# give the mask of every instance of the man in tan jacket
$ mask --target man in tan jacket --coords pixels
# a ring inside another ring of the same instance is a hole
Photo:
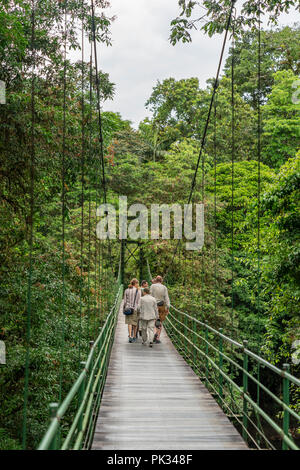
[[[161,322],[160,327],[156,328],[155,338],[154,339],[154,343],[160,343],[160,336],[162,328],[162,324],[166,317],[169,312],[170,305],[170,301],[168,293],[168,290],[166,286],[162,284],[162,276],[157,276],[155,280],[157,281],[153,284],[152,283],[150,290],[150,294],[155,298],[158,305],[159,318]]]
[[[143,293],[144,295],[140,299],[138,307],[139,315],[139,319],[141,323],[142,335],[142,344],[146,346],[147,342],[148,340],[151,348],[153,344],[155,320],[158,318],[158,311],[156,299],[150,295],[150,289],[147,287],[145,287]]]

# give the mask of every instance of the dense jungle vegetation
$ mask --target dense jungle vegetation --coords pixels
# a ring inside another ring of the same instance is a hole
[[[300,334],[299,296],[300,256],[299,234],[300,132],[299,56],[300,24],[262,31],[262,135],[260,215],[260,253],[258,253],[257,68],[257,33],[248,19],[248,29],[236,37],[235,51],[230,49],[218,87],[215,113],[208,128],[203,165],[199,170],[193,201],[205,203],[205,244],[202,253],[187,254],[181,249],[172,266],[168,280],[172,301],[177,307],[189,311],[240,340],[248,338],[249,347],[277,366],[289,361],[293,375],[297,373],[294,345]],[[64,17],[61,2],[39,2],[36,9],[34,55],[31,42],[31,2],[24,0],[2,0],[0,15],[0,79],[6,83],[6,104],[0,104],[0,202],[1,245],[0,336],[7,348],[7,365],[0,365],[0,449],[21,449],[21,438],[26,350],[26,302],[29,265],[31,115],[32,66],[35,61],[35,98],[34,233],[27,448],[36,448],[49,421],[48,403],[58,399],[61,361],[62,252],[61,235],[61,159],[63,116],[63,78],[64,58],[62,47]],[[90,69],[89,61],[73,63],[66,60],[66,170],[64,188],[67,202],[65,208],[65,297],[66,309],[62,395],[66,394],[77,375],[80,359],[87,353],[89,340],[94,338],[109,308],[107,292],[112,293],[112,272],[104,250],[96,240],[96,209],[100,202],[98,136],[95,68]],[[196,76],[179,80],[167,78],[154,84],[145,106],[152,116],[143,120],[136,129],[118,113],[104,111],[102,115],[108,202],[118,205],[118,196],[128,196],[128,204],[186,203],[198,156],[214,80],[213,76],[202,89]],[[144,243],[153,274],[165,273],[170,263],[175,241],[154,240]],[[81,48],[77,18],[82,19],[87,31],[90,23],[89,6],[83,9],[80,1],[71,1],[68,28],[68,50]],[[172,22],[171,41],[190,40],[191,12],[186,9],[186,2],[180,2],[185,14]],[[103,69],[99,74],[102,103],[107,103],[118,91]],[[96,18],[97,40],[110,44],[109,26],[114,19],[101,14]],[[234,172],[232,176],[232,135],[231,70],[233,60],[235,71],[235,137]],[[206,1],[213,18],[206,26],[208,34],[218,33],[219,12],[214,1]],[[112,244],[113,272],[118,271],[119,243]],[[131,261],[127,268],[127,276],[138,276],[138,267]],[[299,411],[299,399],[295,390],[291,402]],[[109,2],[97,1],[95,5],[105,7]],[[277,2],[287,7],[294,2]],[[266,10],[272,2],[264,2]]]

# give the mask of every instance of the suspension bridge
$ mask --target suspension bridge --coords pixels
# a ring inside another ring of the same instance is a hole
[[[116,295],[111,309],[96,341],[90,343],[91,348],[86,362],[82,362],[82,371],[70,391],[61,404],[55,403],[50,404],[51,422],[38,450],[52,449],[135,450],[141,449],[198,450],[245,450],[249,448],[266,449],[275,449],[262,423],[263,419],[277,435],[282,444],[282,448],[297,450],[297,446],[289,432],[290,418],[299,420],[299,416],[290,406],[290,387],[300,385],[300,381],[289,373],[289,366],[279,369],[247,348],[247,340],[241,344],[205,323],[171,305],[170,312],[166,320],[161,342],[151,349],[142,347],[141,340],[133,344],[128,343],[127,330],[124,320],[122,301],[123,286],[120,282],[122,275],[119,270]],[[283,397],[279,398],[265,385],[256,372],[261,367],[267,369],[282,381]],[[283,410],[281,426],[260,402],[260,391]],[[67,432],[62,439],[61,428],[66,413],[75,401],[77,410]],[[257,387],[256,400],[249,392],[249,381]]]
[[[98,334],[93,337],[87,357],[81,361],[78,376],[67,394],[62,396],[63,369],[60,375],[60,391],[59,402],[50,403],[50,423],[38,447],[39,450],[132,449],[273,449],[277,448],[298,450],[295,438],[290,432],[290,422],[299,422],[299,417],[290,402],[291,390],[300,386],[300,380],[290,373],[288,364],[278,368],[250,349],[246,341],[241,342],[200,319],[195,313],[178,309],[175,297],[165,322],[162,343],[151,348],[142,348],[140,343],[129,344],[122,314],[122,301],[125,282],[126,262],[124,244],[120,244],[119,272],[115,276],[115,268],[112,264],[110,246],[104,251],[95,254],[97,266],[105,263],[107,273],[111,271],[109,295],[107,292],[105,319]],[[34,206],[34,173],[35,77],[33,72],[31,99],[32,103],[30,257],[27,312],[27,347],[24,404],[23,442],[26,447],[28,393],[30,360],[31,292],[33,264]],[[192,202],[199,166],[203,165],[202,198],[204,202],[204,152],[206,133],[216,101],[219,76],[233,12],[234,1],[228,16],[224,40],[197,163],[187,203]],[[105,178],[105,172],[94,16],[92,8],[92,38],[96,71],[97,108],[99,131],[99,146],[98,150],[102,200],[106,203],[108,189]],[[62,227],[63,267],[65,267],[65,209],[66,201],[65,178],[66,169],[65,150],[63,145],[62,172]],[[281,384],[282,395],[276,395],[264,380],[264,370],[274,376]],[[260,197],[260,138],[261,134],[260,111],[258,113],[258,201]],[[140,274],[147,270],[148,280],[152,278],[148,261],[141,252],[139,263]],[[234,165],[234,87],[232,82],[232,168]],[[177,242],[165,277],[166,279],[178,254]],[[33,58],[35,53],[34,44],[34,11],[32,17]],[[64,69],[64,97],[66,97],[66,69]],[[67,313],[63,295],[62,318]],[[99,285],[104,280],[99,266]],[[82,258],[83,232],[82,227],[81,236],[81,254]],[[64,323],[62,323],[62,343],[64,340]],[[66,124],[64,119],[63,137],[66,131]],[[84,157],[84,142],[83,138],[82,161]],[[258,82],[259,91],[261,78],[259,73]],[[258,210],[258,232],[260,214]],[[82,188],[85,183],[82,175]],[[276,407],[277,415],[272,414]],[[66,103],[64,99],[64,114]]]
[[[150,349],[141,346],[141,339],[132,345],[127,342],[127,331],[122,310],[120,309],[106,383],[103,393],[100,412],[97,419],[92,446],[92,450],[101,450],[122,449],[126,450],[151,449],[189,450],[193,449],[238,450],[247,448],[241,436],[194,372],[176,350],[166,333],[161,335],[162,343]]]

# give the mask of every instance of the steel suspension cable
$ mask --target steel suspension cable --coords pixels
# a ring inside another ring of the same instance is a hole
[[[59,380],[59,402],[61,402],[62,394],[63,375],[64,359],[65,333],[65,223],[66,201],[66,184],[65,180],[66,174],[66,102],[66,82],[67,60],[67,6],[65,2],[64,11],[64,15],[65,19],[64,24],[64,56],[63,79],[63,123],[62,150],[61,173],[61,185],[62,189],[61,200],[62,210],[61,214],[62,242],[62,309],[61,332],[61,348],[60,357]]]
[[[235,25],[233,21],[232,36],[232,51],[231,74],[231,110],[232,114],[231,119],[231,139],[232,143],[231,148],[231,208],[231,329],[231,333],[233,336],[234,328],[233,320],[234,316],[234,186],[235,154],[236,149],[235,142]]]
[[[258,165],[258,176],[257,199],[257,203],[258,207],[257,214],[257,257],[258,255],[257,264],[257,309],[259,315],[260,313],[260,282],[261,270],[260,266],[261,258],[261,250],[260,229],[261,207],[261,139],[262,133],[261,110],[261,92],[262,94],[261,85],[261,22],[260,3],[259,6],[259,16],[258,39],[258,89],[257,112],[257,143]],[[259,339],[261,334],[260,327],[261,325],[259,320]]]
[[[83,268],[84,232],[84,192],[85,186],[84,182],[85,174],[85,128],[84,124],[85,120],[85,114],[84,91],[84,78],[85,80],[84,71],[84,1],[82,1],[82,23],[81,27],[82,31],[81,46],[82,55],[81,86],[81,140],[82,138],[81,147],[81,225],[80,248],[80,309],[79,330],[80,328],[78,339],[78,363],[80,366],[81,358],[81,347],[82,325],[83,295],[83,284],[84,280],[83,275]]]
[[[100,85],[98,72],[97,49],[96,34],[95,19],[94,8],[94,4],[93,0],[91,0],[92,20],[92,38],[94,46],[95,71],[96,90],[97,102],[97,111],[98,115],[99,133],[100,155],[101,161],[102,177],[102,181],[104,196],[104,202],[107,203],[106,192],[106,181],[105,172],[104,155],[103,140],[102,123],[102,119],[100,103]]]
[[[107,200],[106,182],[104,159],[103,140],[102,123],[100,100],[100,85],[98,71],[97,51],[95,26],[94,7],[93,0],[91,1],[92,21],[92,37],[91,48],[94,49],[95,71],[96,95],[96,102],[98,121],[100,152],[100,166],[101,170],[100,175],[100,181],[102,182],[103,194],[103,199],[106,204]],[[98,241],[96,236],[95,241],[94,264],[95,273],[94,271],[94,312],[93,316],[94,334],[94,338],[97,334],[97,326],[100,326],[100,320],[101,316],[100,311],[100,303],[99,298],[101,290],[101,282],[102,282],[100,265],[103,264],[103,250],[102,253],[102,259],[100,248],[102,245],[100,240]],[[95,213],[97,212],[98,202],[98,189],[99,191],[99,201],[101,204],[101,184],[97,185],[97,179],[96,177],[95,190]],[[95,171],[96,176],[98,171],[96,166]],[[92,80],[92,67],[91,69],[91,82]]]
[[[216,318],[217,312],[217,93],[214,104],[214,130],[213,137],[214,159],[214,314]]]
[[[258,164],[257,199],[257,269],[257,303],[258,325],[258,333],[259,349],[258,353],[260,353],[261,345],[261,329],[260,306],[260,296],[261,256],[260,224],[261,212],[261,136],[262,132],[261,113],[261,14],[260,10],[261,4],[259,1],[259,9],[258,42],[258,88],[257,111],[257,148]],[[257,404],[260,400],[260,388],[258,384],[257,389]],[[260,364],[258,364],[257,375],[259,383],[260,381]]]
[[[90,326],[91,310],[90,306],[91,300],[91,177],[90,170],[91,172],[93,154],[92,147],[92,73],[93,53],[92,44],[91,42],[90,59],[89,82],[89,155],[89,180],[88,203],[88,291],[87,314],[87,335],[90,339]]]
[[[93,337],[93,341],[96,337],[97,333],[97,306],[98,286],[97,282],[98,278],[97,274],[98,256],[98,246],[96,236],[95,239],[94,260],[94,301],[93,318],[94,330]],[[97,192],[96,190],[95,201],[95,212],[96,214],[97,206]]]
[[[33,264],[33,238],[34,216],[34,194],[35,172],[35,7],[36,9],[35,0],[32,0],[31,17],[31,46],[32,64],[31,87],[31,107],[30,154],[30,205],[29,228],[29,238],[28,242],[29,248],[29,267],[27,283],[27,291],[26,310],[27,314],[26,325],[26,340],[25,344],[26,348],[25,368],[24,387],[23,418],[22,433],[22,446],[25,451],[27,444],[27,418],[28,398],[29,378],[30,356],[31,323],[32,305],[32,286]]]
[[[103,290],[101,286],[103,281],[103,247],[102,243],[100,243],[99,248],[99,265],[98,263],[99,269],[99,278],[100,282],[99,299],[99,326],[101,326],[102,319],[103,299]],[[101,261],[102,259],[102,263]]]
[[[100,92],[100,84],[98,67],[97,48],[96,34],[95,17],[95,13],[94,2],[95,1],[91,0],[92,26],[92,40],[94,48],[95,68],[96,95],[97,101],[98,126],[99,130],[99,140],[100,150],[101,172],[101,176],[103,191],[103,195],[104,203],[107,204],[107,188],[105,171],[104,152],[103,126],[102,120]],[[110,239],[108,234],[108,255],[110,260],[110,264],[112,267],[112,259]]]
[[[98,254],[99,258],[98,265],[98,273],[99,287],[97,293],[97,299],[98,305],[97,303],[98,310],[97,314],[98,318],[98,327],[102,326],[101,325],[101,305],[102,285],[101,266],[103,266],[103,257],[102,244],[100,240],[98,240]]]
[[[221,54],[215,79],[211,98],[209,108],[208,114],[205,125],[203,135],[201,142],[200,150],[195,171],[194,174],[188,201],[188,205],[190,203],[195,186],[196,182],[197,175],[203,152],[205,145],[207,132],[210,121],[211,114],[214,101],[219,81],[219,77],[223,60],[224,53],[228,35],[232,19],[232,15],[234,7],[236,0],[232,0],[231,4],[230,11],[227,21],[225,34],[222,47]]]
[[[203,245],[201,252],[201,311],[202,319],[204,319],[205,318],[204,313],[204,295],[205,287],[204,260],[204,256],[205,248]],[[202,202],[204,208],[205,206],[205,160],[204,155],[203,153],[202,159],[202,163],[201,167],[202,171],[201,180],[201,186]],[[204,212],[204,216],[205,218],[205,214]],[[205,228],[205,224],[204,222],[204,226]]]
[[[196,183],[197,176],[205,145],[206,141],[207,132],[209,124],[216,92],[218,85],[219,81],[219,77],[223,60],[224,53],[228,35],[232,19],[232,15],[234,7],[236,0],[232,0],[228,17],[226,25],[226,28],[219,61],[216,76],[214,81],[212,93],[210,101],[208,113],[201,141],[200,149],[195,170],[192,181],[188,200],[188,204],[190,204],[195,187]],[[165,282],[171,267],[173,266],[174,260],[178,249],[179,243],[177,243],[168,268],[164,276]]]
[[[230,317],[231,325],[231,336],[234,337],[234,281],[235,283],[234,274],[234,194],[235,172],[235,154],[236,150],[235,133],[236,124],[235,105],[235,30],[236,8],[235,12],[232,29],[232,40],[231,75],[231,313]],[[233,406],[234,402],[231,387],[229,385],[231,405]],[[232,364],[230,362],[229,369],[229,373],[232,378],[234,373]],[[232,354],[232,343],[230,347]]]
[[[89,187],[88,204],[88,289],[87,310],[87,335],[89,339],[90,337],[90,324],[91,310],[90,306],[91,300],[91,247],[91,196],[90,189]]]

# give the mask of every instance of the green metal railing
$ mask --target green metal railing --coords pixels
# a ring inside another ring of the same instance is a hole
[[[120,304],[121,304],[123,293],[123,286],[120,285],[112,307],[101,330],[99,335],[95,342],[91,342],[91,348],[86,362],[81,362],[82,370],[68,394],[61,404],[54,403],[50,404],[51,422],[37,450],[52,450],[59,449],[63,450],[72,449],[76,450],[83,449],[89,449],[92,441],[95,426],[107,373],[108,366]],[[63,438],[61,428],[64,417],[73,403],[76,403],[76,411],[70,426]]]
[[[291,449],[295,450],[299,449],[289,431],[291,418],[295,427],[299,426],[300,417],[290,405],[290,393],[291,383],[295,387],[300,387],[300,380],[289,373],[289,365],[285,363],[282,370],[270,363],[247,348],[247,340],[241,344],[223,334],[222,329],[218,331],[206,324],[172,306],[164,324],[165,328],[173,342],[187,361],[204,382],[209,390],[229,417],[233,420],[245,441],[253,447],[275,449],[279,447],[274,445],[275,440],[281,441],[281,446],[283,450]],[[281,383],[281,390],[280,397],[275,394],[263,382],[261,377],[262,369],[270,371],[271,375],[276,374],[273,378]],[[276,435],[276,439],[270,437],[270,430]],[[269,410],[276,411],[274,417]],[[269,406],[264,406],[267,398]]]

